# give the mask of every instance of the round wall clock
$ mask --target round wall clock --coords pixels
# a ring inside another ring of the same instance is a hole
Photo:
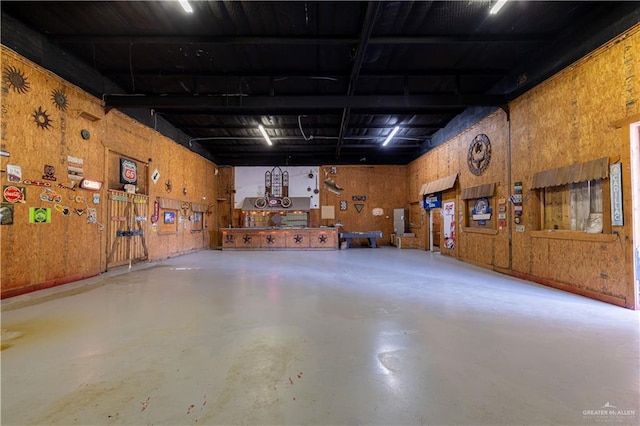
[[[491,145],[488,136],[484,134],[478,134],[470,144],[467,157],[468,166],[471,172],[475,175],[481,175],[489,165],[491,157]]]

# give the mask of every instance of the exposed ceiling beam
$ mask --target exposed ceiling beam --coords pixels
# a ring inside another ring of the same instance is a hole
[[[163,70],[149,70],[141,71],[136,68],[135,77],[154,78],[193,78],[202,80],[211,79],[228,79],[233,78],[256,79],[279,79],[300,78],[326,80],[334,79],[338,80],[350,78],[344,72],[334,71],[299,72],[275,70],[264,70],[259,73],[238,71],[223,73],[210,73]],[[470,68],[466,69],[454,68],[442,68],[436,69],[389,71],[361,72],[359,78],[419,78],[427,76],[493,76],[506,74],[508,70],[500,68]],[[117,69],[119,70],[104,70],[105,75],[112,76],[130,76],[131,70]]]
[[[265,115],[280,110],[315,111],[321,110],[347,108],[389,112],[399,110],[423,109],[426,114],[430,108],[462,108],[472,106],[500,106],[508,103],[508,98],[504,95],[462,94],[431,94],[403,96],[399,95],[340,95],[272,96],[226,96],[160,95],[128,95],[112,94],[103,96],[106,108],[201,108],[211,112],[217,111],[224,112],[239,112],[244,113],[249,110],[262,110]]]
[[[211,147],[216,155],[223,155],[230,152],[257,153],[267,152],[271,148],[258,145],[216,144]],[[330,145],[314,146],[292,145],[278,147],[279,151],[294,152],[323,152],[329,155],[334,154],[335,144]],[[351,149],[383,149],[380,144],[344,144],[342,148],[346,150]],[[420,148],[420,145],[414,144],[404,145],[393,146],[393,150],[414,150]],[[205,142],[203,145],[209,147]]]
[[[350,75],[347,92],[347,96],[352,96],[355,90],[355,86],[361,70],[369,40],[371,36],[380,5],[380,2],[368,2],[361,30],[358,44]],[[343,112],[338,135],[338,140],[336,146],[336,160],[338,160],[340,155],[340,148],[342,144],[350,116],[350,107],[345,105]]]
[[[53,35],[47,36],[52,43],[69,44],[147,44],[202,45],[206,44],[215,45],[340,45],[358,44],[359,37],[342,36],[305,37],[301,36],[209,36],[153,35],[143,36],[77,35]],[[493,34],[462,34],[457,35],[393,36],[379,36],[370,38],[369,43],[380,45],[395,45],[402,44],[409,45],[432,44],[454,44],[463,43],[467,44],[490,43],[549,43],[553,41],[551,37],[540,34],[511,34],[507,35]]]
[[[257,122],[254,124],[248,124],[244,125],[240,124],[232,125],[221,124],[199,125],[193,125],[176,123],[181,128],[187,130],[255,130],[259,123]],[[442,127],[432,124],[412,124],[410,123],[404,124],[400,122],[395,125],[399,125],[404,129],[436,130]],[[359,130],[376,129],[387,129],[391,126],[388,124],[350,124],[349,129]],[[275,130],[296,130],[300,128],[297,123],[284,123],[280,124],[275,124],[271,126],[265,126],[266,130],[272,129]],[[339,123],[328,124],[327,123],[306,125],[305,127],[309,130],[321,131],[326,130],[333,130]]]

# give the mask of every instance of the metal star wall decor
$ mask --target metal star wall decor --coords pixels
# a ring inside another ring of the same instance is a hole
[[[61,90],[55,89],[52,92],[51,96],[54,103],[54,106],[58,109],[62,111],[66,111],[68,106],[67,98],[65,92],[64,94]]]
[[[51,128],[51,120],[49,115],[48,115],[46,110],[43,110],[41,106],[32,114],[35,121],[36,125],[42,129],[47,129],[47,130]]]
[[[18,93],[23,94],[29,91],[30,87],[29,83],[26,76],[18,69],[12,66],[8,66],[4,68],[3,77],[3,82],[11,89]]]

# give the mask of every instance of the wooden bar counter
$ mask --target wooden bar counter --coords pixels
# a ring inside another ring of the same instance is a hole
[[[222,234],[222,250],[337,250],[339,241],[338,236],[338,228],[327,227],[319,228],[270,228],[221,228]]]

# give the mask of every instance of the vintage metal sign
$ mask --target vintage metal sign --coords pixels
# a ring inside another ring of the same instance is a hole
[[[26,198],[26,189],[23,187],[19,187],[11,185],[4,185],[3,188],[3,201],[11,203],[25,202]]]
[[[103,182],[99,181],[91,180],[87,179],[83,179],[80,183],[80,188],[89,190],[98,191],[102,188]]]
[[[22,171],[20,166],[15,165],[7,164],[6,168],[7,176],[7,181],[11,183],[21,183],[22,181]]]
[[[622,192],[621,169],[621,163],[615,163],[610,165],[610,178],[611,210],[611,216],[612,226],[623,226],[623,215]]]
[[[438,193],[430,195],[425,195],[423,199],[423,205],[424,209],[428,210],[432,209],[441,208],[442,206],[442,195],[441,193]]]
[[[120,183],[126,184],[130,184],[134,185],[137,184],[137,164],[133,161],[124,158],[120,158]]]
[[[41,208],[31,207],[29,210],[29,223],[51,223],[51,208]]]

